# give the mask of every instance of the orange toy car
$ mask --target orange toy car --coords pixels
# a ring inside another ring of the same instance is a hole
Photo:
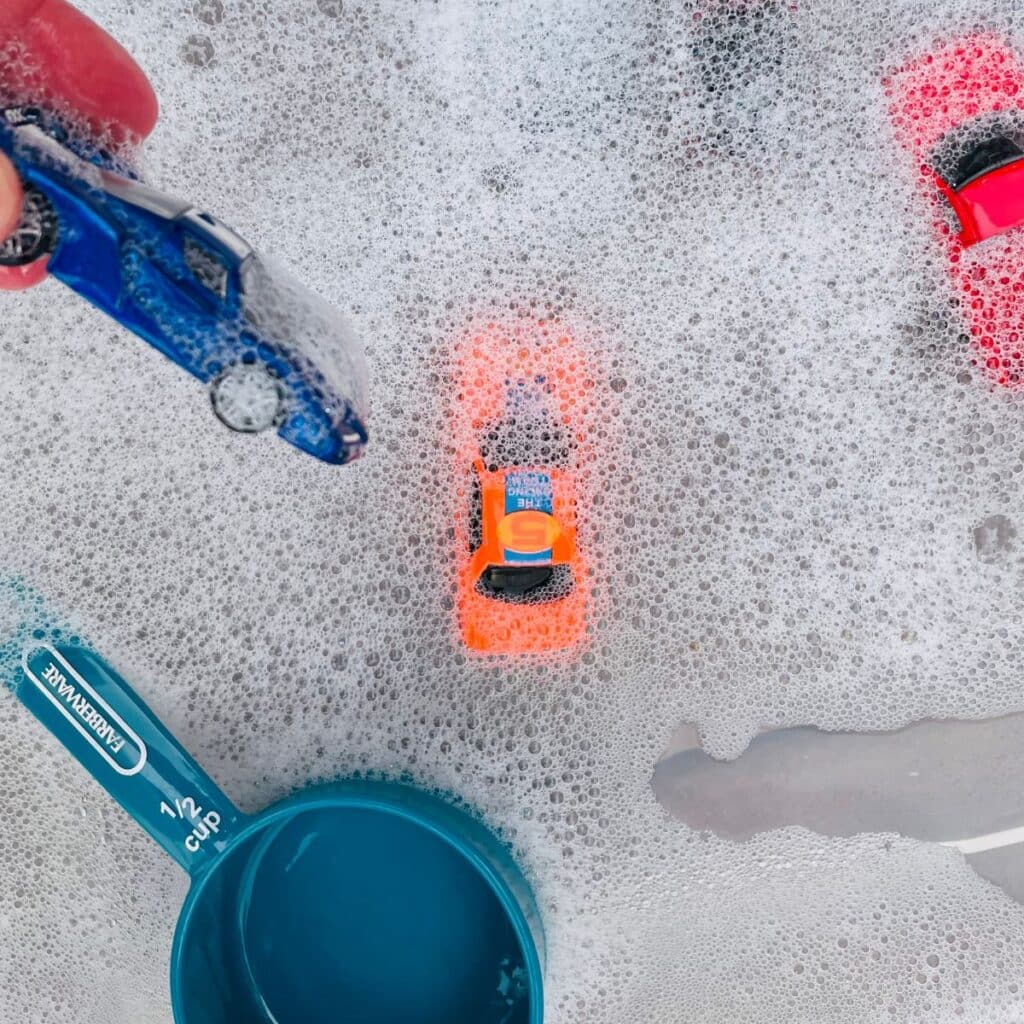
[[[458,390],[455,412],[456,453],[466,485],[459,490],[455,522],[458,565],[457,598],[461,639],[470,650],[491,654],[527,654],[565,649],[577,645],[586,634],[587,569],[576,538],[580,479],[588,454],[585,436],[593,384],[567,330],[557,325],[532,322],[508,326],[488,325],[460,342],[455,355]]]

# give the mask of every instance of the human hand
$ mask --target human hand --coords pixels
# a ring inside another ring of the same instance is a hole
[[[0,0],[0,104],[30,103],[61,113],[86,130],[113,138],[115,142],[141,141],[151,132],[159,113],[155,94],[142,70],[114,39],[64,0]],[[16,170],[7,158],[0,152],[0,238],[5,238],[17,227],[21,216],[23,194]],[[36,284],[46,276],[46,257],[22,267],[0,267],[0,289],[22,289]]]

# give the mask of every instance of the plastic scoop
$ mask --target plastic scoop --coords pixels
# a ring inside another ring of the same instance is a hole
[[[428,793],[397,783],[358,780],[313,787],[252,816],[240,812],[113,669],[77,637],[39,617],[42,605],[21,593],[22,608],[32,615],[11,630],[12,616],[0,614],[7,642],[0,647],[0,663],[20,700],[117,801],[190,876],[192,883],[174,934],[170,974],[173,1014],[177,1024],[448,1024],[541,1024],[543,934],[533,895],[506,847],[471,815]]]

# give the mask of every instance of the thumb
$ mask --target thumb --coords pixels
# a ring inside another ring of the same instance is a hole
[[[0,152],[0,239],[6,238],[17,226],[21,217],[23,194],[18,174],[10,160]]]

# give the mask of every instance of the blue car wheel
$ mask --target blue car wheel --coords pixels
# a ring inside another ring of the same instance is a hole
[[[244,433],[258,433],[280,425],[284,417],[284,393],[281,383],[265,364],[258,362],[239,362],[227,368],[212,381],[210,387],[211,400],[215,414],[231,430]]]
[[[55,251],[58,234],[58,219],[53,206],[40,189],[30,185],[25,185],[22,217],[16,230],[0,244],[0,266],[21,266],[29,264]]]

